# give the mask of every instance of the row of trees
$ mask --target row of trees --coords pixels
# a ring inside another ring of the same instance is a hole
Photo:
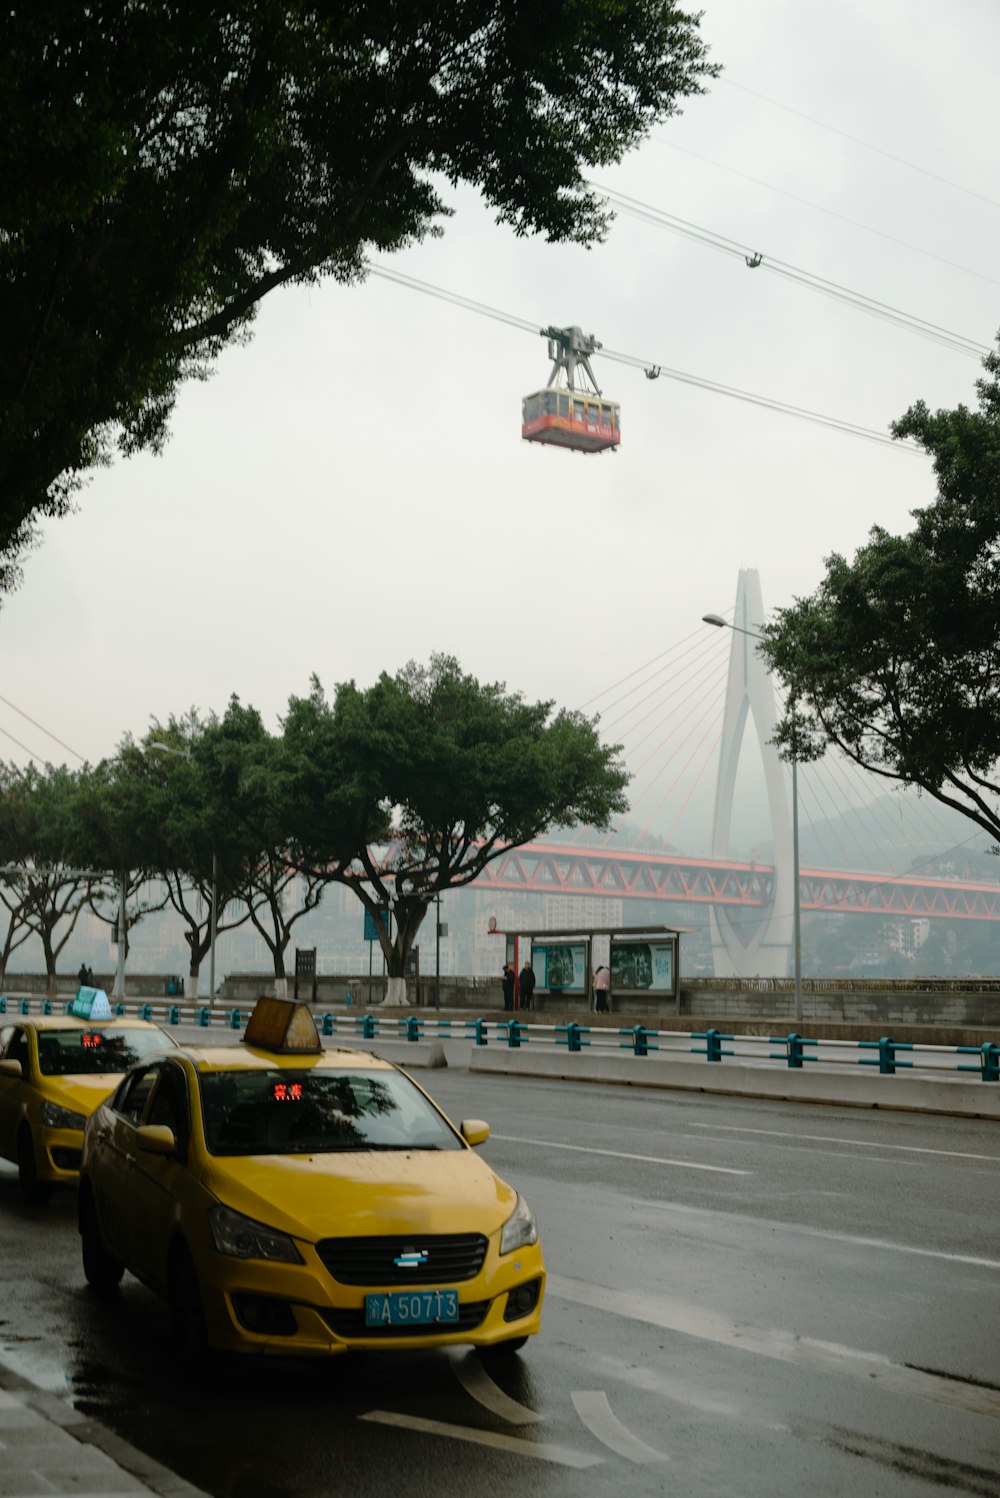
[[[330,702],[314,677],[308,696],[291,698],[277,734],[268,731],[259,712],[233,698],[221,717],[190,712],[153,725],[140,743],[126,735],[114,757],[80,770],[1,767],[0,893],[7,915],[0,959],[4,971],[12,954],[32,933],[41,940],[52,993],[57,962],[83,908],[113,923],[119,916],[119,883],[125,889],[126,927],[142,917],[152,880],[182,919],[193,989],[210,945],[213,890],[220,932],[251,921],[272,954],[277,993],[285,992],[285,957],[294,924],[317,905],[329,884],[348,885],[372,916],[389,973],[390,1002],[405,1002],[405,965],[424,916],[439,893],[471,883],[492,858],[555,827],[605,826],[627,807],[620,747],[600,744],[596,720],[509,692],[503,684],[484,685],[463,672],[453,657],[438,655],[426,667],[412,663],[363,690],[351,682],[338,686]]]

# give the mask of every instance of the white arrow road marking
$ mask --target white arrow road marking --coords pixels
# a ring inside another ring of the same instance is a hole
[[[489,1447],[514,1454],[573,1468],[582,1469],[602,1464],[603,1458],[549,1443],[533,1443],[517,1437],[386,1411],[374,1410],[361,1415],[360,1419]]]
[[[735,1323],[723,1314],[666,1297],[618,1290],[549,1274],[546,1287],[548,1295],[622,1317],[799,1366],[870,1380],[888,1390],[1000,1420],[1000,1391],[899,1364],[881,1354],[855,1349],[828,1341],[801,1336],[781,1328],[761,1328]]]
[[[498,1141],[525,1144],[547,1149],[557,1149],[644,1163],[738,1176],[748,1176],[754,1173],[749,1170],[724,1167],[666,1157],[654,1157],[646,1155],[539,1139],[492,1133],[491,1138]]]
[[[457,1378],[469,1394],[487,1409],[512,1425],[528,1425],[542,1420],[542,1416],[507,1395],[489,1376],[476,1353],[470,1352],[454,1360],[452,1366]]]
[[[635,1463],[663,1462],[670,1460],[667,1455],[649,1446],[627,1429],[612,1412],[606,1394],[600,1391],[574,1391],[571,1396],[575,1408],[581,1420],[598,1440],[617,1454]]]

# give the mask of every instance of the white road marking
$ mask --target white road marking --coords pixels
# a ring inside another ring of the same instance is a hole
[[[491,1138],[502,1141],[537,1146],[549,1149],[557,1149],[613,1158],[736,1176],[748,1176],[754,1173],[750,1170],[730,1168],[676,1159],[578,1145],[526,1137],[491,1134]]]
[[[534,1443],[512,1436],[386,1411],[374,1410],[361,1415],[360,1419],[446,1438],[463,1441],[580,1470],[601,1464],[604,1459],[550,1443]]]
[[[574,1391],[571,1396],[578,1415],[590,1431],[599,1441],[617,1454],[635,1463],[666,1462],[669,1457],[644,1443],[623,1425],[612,1412],[606,1394],[600,1391]]]
[[[782,1131],[690,1122],[687,1127],[709,1131],[743,1134],[785,1139],[795,1142],[804,1141],[845,1145],[863,1148],[972,1160],[1000,1164],[1000,1156],[992,1156],[960,1151],[945,1150],[844,1138],[836,1136],[818,1136]]]
[[[457,1378],[469,1394],[484,1407],[512,1425],[527,1425],[541,1421],[543,1417],[507,1395],[488,1375],[474,1351],[453,1360],[452,1365]]]
[[[842,1233],[835,1230],[815,1228],[800,1224],[786,1223],[781,1225],[782,1232],[789,1236],[811,1237],[861,1247],[890,1251],[1000,1272],[1000,1260],[921,1247],[898,1242]],[[647,1207],[651,1210],[679,1215],[716,1217],[720,1215],[729,1218],[733,1214],[715,1209],[702,1208],[679,1202],[648,1202]],[[761,1227],[772,1233],[775,1226],[774,1220],[739,1213],[739,1221],[743,1224]]]
[[[616,1290],[550,1274],[547,1280],[547,1295],[636,1321],[799,1366],[856,1377],[890,1391],[1000,1419],[1000,1392],[897,1364],[885,1356],[818,1339],[803,1337],[781,1329],[767,1329],[737,1324],[722,1314],[653,1294]]]

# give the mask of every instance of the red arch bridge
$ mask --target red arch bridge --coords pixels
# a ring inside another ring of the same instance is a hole
[[[512,849],[493,860],[476,881],[475,888],[529,893],[671,901],[679,903],[766,908],[772,900],[775,872],[771,865],[537,843]],[[882,917],[941,918],[956,920],[1000,920],[1000,885],[870,873],[804,869],[800,869],[800,910],[864,914]]]

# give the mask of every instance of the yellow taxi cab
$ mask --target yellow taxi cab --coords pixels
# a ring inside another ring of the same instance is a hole
[[[524,1198],[491,1170],[472,1148],[489,1138],[488,1124],[468,1119],[457,1128],[404,1070],[367,1052],[323,1047],[308,1007],[289,1000],[260,999],[240,1045],[179,1049],[135,1068],[87,1122],[81,1169],[79,1220],[85,1277],[96,1291],[111,1291],[127,1269],[170,1302],[185,1350],[323,1356],[357,1348],[435,1347],[458,1343],[513,1353],[538,1329],[546,1275],[536,1222]]]
[[[104,990],[82,987],[66,1014],[0,1019],[0,1157],[17,1165],[22,1196],[31,1205],[45,1202],[54,1183],[77,1181],[86,1119],[136,1062],[175,1046],[173,1038],[152,1022],[114,1016]]]

